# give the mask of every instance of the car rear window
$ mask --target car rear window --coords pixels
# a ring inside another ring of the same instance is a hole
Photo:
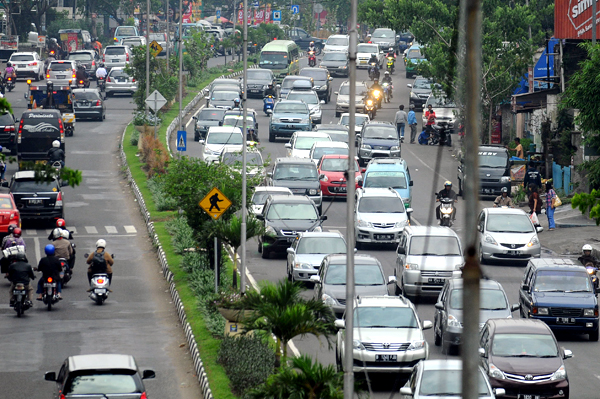
[[[248,80],[272,80],[273,76],[271,72],[270,71],[260,70],[255,69],[253,70],[248,70]]]
[[[136,34],[137,33],[135,28],[133,27],[118,27],[117,30],[118,31],[114,34],[121,36],[135,36]]]
[[[131,47],[138,46],[142,44],[142,41],[139,39],[133,39],[131,40],[123,40],[123,45],[127,45]]]
[[[11,56],[10,60],[11,62],[18,61],[33,61],[34,59],[33,55],[28,55],[24,54],[26,55],[15,55]]]
[[[164,41],[166,40],[165,35],[164,33],[150,33],[149,36],[149,40]]]
[[[109,76],[115,78],[129,78],[129,75],[122,70],[114,70],[114,69],[110,72]]]
[[[50,65],[50,69],[53,71],[72,71],[73,69],[73,67],[71,63],[70,62],[68,63],[64,62],[62,63],[53,63]]]
[[[136,382],[133,375],[117,374],[108,374],[81,375],[75,376],[65,387],[64,393],[75,395],[88,395],[101,393],[105,395],[110,394],[118,394],[135,393],[139,392]]]
[[[222,120],[225,110],[211,109],[203,109],[199,114],[197,118],[199,119],[197,120],[203,120],[218,121]]]
[[[73,93],[75,100],[95,100],[100,99],[98,92],[92,91],[88,91],[84,92],[75,92]]]
[[[81,61],[89,61],[94,59],[90,53],[70,53],[67,58],[70,60]]]
[[[125,53],[125,48],[123,47],[107,47],[105,51],[105,54],[108,55],[124,55]]]
[[[10,199],[5,197],[1,197],[3,198],[0,198],[0,209],[12,209],[13,207],[12,203]]]
[[[0,115],[0,126],[5,126],[14,125],[14,121],[13,117],[10,113],[7,113]]]
[[[314,78],[312,79],[323,81],[323,80],[327,80],[328,74],[327,70],[318,68],[320,69],[304,69],[300,72],[300,76],[304,76]]]
[[[11,192],[17,192],[15,193],[24,192],[30,193],[41,192],[56,192],[59,190],[54,182],[45,182],[41,181],[37,182],[33,179],[19,179],[14,181],[13,185],[11,187]]]

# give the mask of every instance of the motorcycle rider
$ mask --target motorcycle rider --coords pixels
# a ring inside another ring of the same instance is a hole
[[[38,282],[37,291],[36,291],[38,295],[37,300],[42,300],[43,297],[42,292],[43,283],[48,277],[52,277],[57,283],[58,298],[62,300],[61,292],[62,290],[60,278],[60,274],[62,271],[62,266],[60,260],[55,254],[55,247],[51,244],[45,245],[45,251],[46,257],[41,258],[38,265],[38,267],[34,270],[42,272],[42,276]]]
[[[56,228],[60,229],[62,232],[66,232],[70,235],[67,237],[65,237],[69,240],[73,240],[72,232],[71,231],[67,229],[65,220],[61,218],[58,218],[56,222]],[[54,239],[54,228],[50,233],[48,237],[48,240],[53,241]]]
[[[56,228],[52,231],[54,239],[53,244],[55,248],[55,256],[59,258],[63,258],[67,260],[70,265],[70,260],[73,255],[73,249],[71,244],[69,240],[64,236],[68,237],[68,231],[66,232],[60,228]]]
[[[107,74],[107,72],[105,68],[105,64],[102,62],[100,62],[98,67],[96,71],[97,84],[99,85],[99,80],[104,79],[106,78]]]
[[[84,87],[88,87],[89,83],[88,75],[85,69],[84,65],[80,64],[77,67],[76,76],[76,80],[77,84],[81,81],[83,81]]]
[[[504,206],[512,208],[514,207],[511,197],[508,196],[508,191],[507,187],[503,187],[501,190],[501,195],[497,197],[494,201],[494,207],[504,207]]]
[[[14,257],[14,261],[10,266],[8,272],[8,279],[11,283],[10,290],[10,303],[12,307],[15,303],[15,299],[13,295],[13,291],[16,284],[24,284],[27,292],[27,299],[29,307],[33,306],[33,285],[29,283],[36,278],[32,267],[27,261],[26,255],[23,253],[19,253]]]
[[[394,47],[389,47],[387,52],[386,54],[386,58],[389,57],[393,57],[395,60],[396,56],[396,53]]]
[[[382,80],[382,83],[388,83],[389,85],[388,91],[389,91],[390,98],[393,98],[392,87],[392,79],[390,74],[389,71],[385,71],[384,76]]]
[[[7,234],[2,240],[1,246],[3,250],[4,249],[6,248],[5,245],[8,240],[14,238],[13,232],[14,234],[14,229],[18,227],[16,224],[12,223],[8,226],[7,230]]]
[[[308,52],[312,51],[316,53],[316,49],[314,41],[311,41],[308,47]]]
[[[60,162],[62,168],[63,167],[64,169],[65,163],[65,155],[64,151],[60,148],[60,143],[57,139],[52,142],[52,148],[49,149],[47,155],[49,159],[47,163],[52,164],[56,162]]]
[[[276,96],[276,90],[273,85],[272,83],[269,83],[267,88],[265,90],[264,97],[272,96],[274,99]]]
[[[89,265],[87,274],[91,286],[91,281],[93,274],[102,273],[107,273],[109,280],[109,286],[112,282],[112,275],[113,273],[112,268],[114,261],[112,257],[109,253],[105,251],[106,245],[106,241],[103,239],[99,239],[96,243],[96,251],[90,254],[86,262]],[[103,258],[104,262],[101,262]]]
[[[234,100],[234,104],[232,108],[233,109],[241,109],[240,101],[241,100],[237,98],[235,99]]]
[[[12,232],[12,237],[8,236],[7,240],[4,242],[3,246],[3,250],[15,245],[22,245],[25,249],[25,243],[22,237],[21,238],[22,231],[19,227],[15,227]]]
[[[372,53],[370,57],[368,62],[369,64],[374,63],[375,63],[378,70],[379,66],[379,61],[377,55],[374,53]]]
[[[452,189],[452,184],[449,180],[444,183],[444,189],[437,193],[437,197],[436,202],[439,202],[443,198],[448,198],[454,200],[455,204],[457,201],[457,194]],[[436,219],[439,220],[440,218],[440,210],[441,204],[436,207]],[[452,214],[452,220],[454,221],[456,217],[456,207],[454,207]]]
[[[51,50],[48,55],[44,63],[44,70],[46,74],[48,69],[48,68],[51,62],[52,62],[56,60],[54,50]]]
[[[16,78],[16,72],[11,62],[7,62],[7,66],[3,76],[5,80],[7,77],[11,77]]]
[[[596,267],[600,266],[598,259],[592,255],[592,251],[593,249],[591,245],[587,244],[583,245],[582,250],[583,255],[578,258],[578,259],[584,266],[588,263],[592,263],[594,267]]]

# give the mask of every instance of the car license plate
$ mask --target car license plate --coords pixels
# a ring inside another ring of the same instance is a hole
[[[377,240],[392,240],[394,237],[394,235],[390,234],[375,234],[374,237]]]
[[[521,251],[519,250],[508,250],[507,253],[509,255],[521,255]]]
[[[559,324],[575,324],[575,318],[561,317],[557,317],[556,319],[556,323]]]
[[[19,65],[16,66],[20,68],[24,68],[27,66],[23,64],[19,64]]]
[[[253,93],[257,93],[261,90],[256,89],[252,89],[250,90],[249,91],[249,92]]]
[[[437,284],[443,284],[445,281],[445,279],[441,278],[428,278],[428,283]]]
[[[482,188],[481,191],[486,194],[493,194],[494,190],[489,188]]]
[[[286,129],[295,129],[296,127],[292,125],[286,125]]]
[[[31,199],[28,201],[30,205],[41,205],[43,202],[43,200],[41,199]]]
[[[112,62],[114,63],[118,63],[121,61],[118,59],[113,59]]]
[[[519,396],[518,394],[518,399],[543,399],[542,396],[538,395],[528,394],[520,394]]]
[[[397,355],[380,354],[376,354],[375,356],[375,360],[381,362],[396,362],[397,360]]]
[[[66,75],[57,75],[56,78],[59,79],[64,79]]]
[[[95,293],[106,293],[106,289],[102,289],[99,288],[95,289]]]

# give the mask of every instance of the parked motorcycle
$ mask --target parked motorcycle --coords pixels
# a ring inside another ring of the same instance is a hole
[[[376,114],[376,109],[375,102],[370,98],[366,100],[364,109],[364,113],[366,113],[369,117],[369,119],[373,120]]]
[[[10,93],[15,87],[15,78],[12,76],[8,76],[6,79],[6,87]]]
[[[272,96],[269,95],[263,99],[263,104],[264,102],[263,109],[264,113],[268,116],[270,116],[273,112],[273,110],[275,102]]]
[[[369,66],[368,72],[369,78],[372,80],[370,81],[379,80],[380,74],[380,72],[376,62],[371,62]]]
[[[384,102],[389,103],[391,99],[391,93],[393,86],[386,82],[385,81],[382,85],[383,91],[383,98]]]
[[[585,266],[593,285],[597,291],[599,288],[599,280],[597,275],[598,269],[593,263],[589,262],[588,261]]]
[[[439,122],[432,126],[435,133],[432,139],[432,145],[437,145],[435,144],[451,146],[451,134],[449,133],[447,128],[448,126],[447,122]]]
[[[11,305],[17,313],[17,316],[20,317],[25,311],[29,309],[32,305],[28,299],[27,292],[25,284],[21,283],[16,283],[13,290],[13,294],[14,302],[11,301]]]
[[[308,61],[309,67],[315,67],[316,65],[316,55],[314,51],[309,51],[308,54]]]
[[[57,286],[57,281],[55,281],[53,277],[47,277],[43,284],[43,294],[42,299],[43,303],[47,306],[48,311],[51,311],[52,306],[59,301]]]
[[[454,212],[454,200],[447,198],[441,198],[440,201],[441,205],[440,206],[440,226],[451,227],[453,222],[452,220],[452,216]]]
[[[391,75],[392,74],[393,74],[395,67],[395,58],[388,55],[386,63],[387,68]]]

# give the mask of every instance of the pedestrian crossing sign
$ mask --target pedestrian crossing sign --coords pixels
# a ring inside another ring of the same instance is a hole
[[[218,189],[215,187],[199,202],[199,206],[211,216],[215,220],[219,219],[222,215],[232,204],[230,200]]]
[[[187,132],[184,130],[180,131],[177,131],[177,151],[186,151],[187,149]]]
[[[161,45],[155,40],[151,42],[150,47],[150,52],[155,58],[161,53],[163,49]]]

